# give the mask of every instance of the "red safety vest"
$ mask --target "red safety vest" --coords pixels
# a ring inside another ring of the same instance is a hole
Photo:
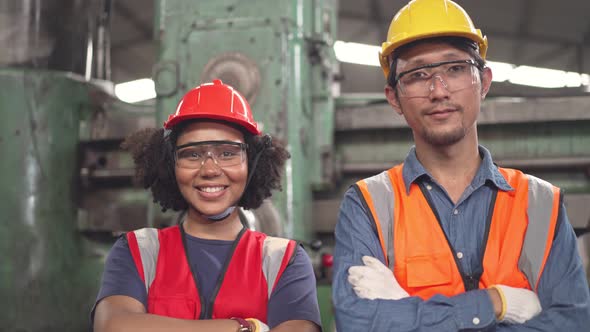
[[[242,232],[221,280],[217,286],[218,292],[214,297],[213,303],[202,303],[198,288],[187,259],[179,225],[162,229],[146,228],[127,233],[127,237],[131,253],[141,278],[145,283],[148,296],[148,313],[184,319],[203,319],[241,317],[254,318],[267,323],[267,306],[270,295],[288,264],[294,256],[296,241],[267,236],[265,234],[248,230]]]
[[[374,222],[387,265],[392,269],[397,281],[410,295],[428,299],[437,294],[452,296],[473,289],[484,289],[496,284],[536,290],[551,247],[557,220],[560,200],[560,190],[545,181],[512,169],[499,168],[500,172],[515,191],[497,191],[492,215],[488,216],[485,249],[482,265],[483,270],[479,275],[469,276],[461,272],[457,255],[448,242],[431,205],[417,184],[411,184],[408,195],[402,176],[403,164],[375,176],[357,182],[357,186]]]

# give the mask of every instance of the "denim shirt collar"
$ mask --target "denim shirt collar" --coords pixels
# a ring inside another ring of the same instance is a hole
[[[478,147],[479,153],[482,158],[482,162],[472,182],[472,187],[478,187],[489,181],[495,185],[499,189],[505,191],[510,191],[514,190],[507,182],[493,162],[490,152],[483,146],[479,145]],[[414,145],[410,150],[404,162],[402,174],[406,190],[406,194],[409,194],[410,186],[413,183],[424,177],[433,180],[432,176],[427,171],[417,158]]]

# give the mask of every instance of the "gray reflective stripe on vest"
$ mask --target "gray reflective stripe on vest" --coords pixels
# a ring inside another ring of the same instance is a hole
[[[267,236],[264,241],[263,245],[262,260],[262,269],[267,282],[268,292],[268,299],[270,297],[280,269],[283,258],[285,254],[290,240]]]
[[[389,175],[387,171],[363,180],[367,185],[367,187],[372,199],[374,208],[377,215],[373,216],[379,224],[381,229],[384,243],[387,252],[385,253],[390,269],[393,269],[393,228],[395,197]]]
[[[520,257],[518,264],[519,269],[526,275],[532,289],[536,289],[538,279],[542,272],[542,268],[544,255],[547,244],[547,240],[553,209],[553,201],[554,197],[553,190],[553,186],[549,183],[543,180],[527,174],[528,180],[528,207],[527,212],[529,220]]]
[[[158,230],[154,228],[142,228],[144,229],[135,230],[134,232],[137,239],[140,254],[144,272],[146,292],[148,292],[151,285],[155,277],[157,260],[160,246],[158,235]]]

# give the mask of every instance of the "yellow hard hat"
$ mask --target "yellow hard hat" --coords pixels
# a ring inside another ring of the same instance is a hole
[[[472,21],[464,9],[454,2],[449,0],[413,0],[397,12],[390,24],[386,41],[382,43],[382,49],[379,55],[380,63],[386,78],[388,77],[390,68],[388,57],[394,50],[403,45],[417,40],[442,36],[449,36],[464,37],[473,40],[478,46],[480,55],[485,59],[488,45],[487,39],[478,28],[477,30]]]

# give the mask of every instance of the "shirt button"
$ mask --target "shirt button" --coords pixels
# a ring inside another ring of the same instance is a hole
[[[429,190],[433,189],[432,188],[432,186],[430,185],[426,185],[426,188]]]
[[[460,259],[464,258],[463,257],[463,253],[461,252],[459,252],[455,255]]]
[[[453,212],[454,215],[457,215],[459,213],[458,209],[455,209]]]
[[[480,319],[478,317],[474,317],[472,321],[474,325],[478,325],[480,323]]]

